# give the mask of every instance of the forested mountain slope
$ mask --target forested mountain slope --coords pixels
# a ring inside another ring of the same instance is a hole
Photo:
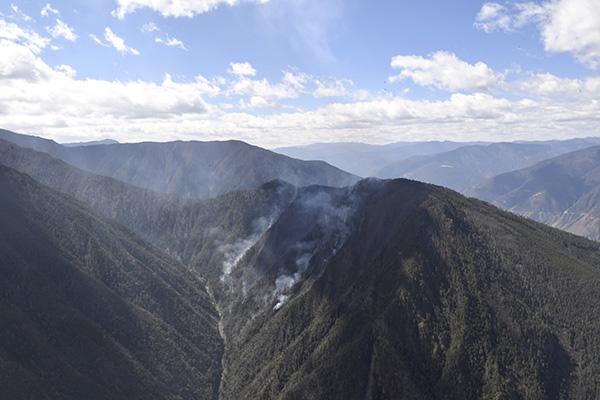
[[[347,189],[318,186],[299,188],[277,180],[251,190],[232,192],[217,198],[194,202],[169,202],[155,223],[143,224],[134,221],[152,208],[139,207],[123,220],[138,233],[169,252],[206,280],[221,316],[221,331],[225,337],[224,370],[220,386],[220,399],[423,399],[485,399],[510,398],[586,399],[600,397],[600,348],[596,339],[600,333],[600,245],[499,210],[490,205],[435,186],[404,180],[365,180]],[[161,196],[145,191],[146,196]]]
[[[202,281],[181,264],[114,223],[100,218],[76,201],[42,186],[29,177],[0,165],[0,321],[0,378],[3,398],[11,399],[214,399],[217,395],[223,347],[217,328],[219,318]]]

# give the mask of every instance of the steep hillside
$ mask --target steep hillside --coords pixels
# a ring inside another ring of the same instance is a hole
[[[98,212],[105,217],[115,220],[138,232],[149,232],[160,222],[163,215],[178,210],[186,201],[174,195],[161,194],[133,186],[109,177],[98,175],[81,170],[47,154],[18,146],[14,144],[0,139],[0,164],[29,175],[37,181],[58,191],[69,195],[81,201]]]
[[[6,131],[0,131],[0,139],[12,142],[20,146],[42,151],[81,169],[100,175],[108,176],[139,187],[157,192],[175,194],[191,198],[204,198],[213,197],[231,191],[252,188],[277,178],[298,186],[317,184],[342,187],[355,183],[358,178],[321,161],[303,161],[294,159],[239,141],[211,142],[181,142],[120,144],[68,147],[43,139],[13,133]]]
[[[600,396],[600,348],[594,339],[600,332],[600,246],[596,244],[498,210],[486,204],[465,198],[445,189],[401,180],[388,182],[366,181],[347,189],[314,187],[298,190],[276,182],[255,191],[228,195],[227,206],[219,210],[218,198],[200,220],[205,230],[189,255],[192,265],[208,277],[221,309],[226,343],[224,380],[221,385],[223,399],[275,398],[280,399],[364,399],[410,398],[419,399],[568,398],[585,399]],[[253,217],[243,221],[231,216],[244,215],[247,203],[252,203]],[[220,221],[237,227],[223,240]]]
[[[491,399],[506,398],[587,399],[600,397],[600,348],[596,339],[600,333],[600,245],[516,216],[442,188],[405,180],[386,181],[366,180],[347,188],[308,187],[298,188],[277,180],[252,190],[232,192],[217,198],[165,207],[157,224],[131,224],[132,228],[175,256],[205,278],[221,315],[221,331],[225,337],[224,369],[220,387],[220,399]]]
[[[512,143],[497,143],[485,145],[467,146],[446,152],[429,156],[414,157],[388,166],[375,175],[382,178],[395,178],[402,177],[440,185],[465,193],[470,194],[471,190],[484,180],[502,173],[530,166],[540,161],[566,153],[600,144],[598,139],[591,138],[560,141]]]
[[[22,134],[18,134],[14,132],[3,129],[0,129],[0,139],[13,143],[21,147],[28,148],[38,151],[52,154],[56,156],[61,153],[64,147],[54,141],[34,136]]]
[[[562,229],[595,239],[600,239],[600,147],[592,147],[547,160],[528,168],[500,175],[486,181],[475,190],[473,194],[482,199],[492,202],[501,207]]]
[[[339,189],[316,187],[297,189],[276,181],[253,191],[238,192],[191,206],[177,217],[191,234],[170,231],[164,239],[187,263],[207,277],[222,314],[226,344],[221,399],[370,398],[486,399],[501,398],[596,398],[600,393],[599,348],[593,338],[600,333],[600,246],[498,210],[486,204],[464,198],[448,190],[414,182],[400,181],[363,181],[353,188]]]
[[[0,320],[0,373],[3,399],[216,399],[221,366],[222,343],[217,330],[218,316],[201,281],[183,266],[114,223],[101,219],[77,202],[40,185],[29,177],[0,165]]]

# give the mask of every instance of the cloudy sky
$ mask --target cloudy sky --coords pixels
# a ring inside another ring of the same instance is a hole
[[[143,141],[239,139],[267,147],[318,142],[359,141],[373,143],[428,139],[485,140],[544,139],[600,135],[600,0],[503,1],[499,2],[430,0],[58,0],[51,1],[0,1],[0,127],[48,137],[61,142],[113,138],[124,142]]]

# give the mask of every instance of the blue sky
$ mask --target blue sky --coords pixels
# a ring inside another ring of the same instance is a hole
[[[192,139],[207,140],[235,138],[266,146],[335,141],[390,142],[404,140],[501,140],[553,138],[600,135],[598,116],[600,96],[600,2],[593,0],[504,1],[500,2],[427,0],[422,1],[310,0],[136,0],[30,1],[1,2],[0,8],[0,127],[39,134],[61,141],[112,138],[122,141]]]

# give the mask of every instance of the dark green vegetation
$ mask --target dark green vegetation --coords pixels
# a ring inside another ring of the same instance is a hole
[[[479,198],[492,202],[501,207],[562,229],[598,240],[600,236],[600,147],[592,147],[541,162],[531,167],[497,176],[483,183],[473,194]]]
[[[0,383],[3,399],[180,399],[215,398],[218,389],[222,343],[217,330],[218,316],[201,280],[183,266],[114,223],[99,218],[79,203],[40,185],[27,176],[0,166],[0,362]]]
[[[447,190],[409,181],[366,181],[350,189],[309,188],[296,192],[293,198],[274,194],[288,192],[286,187],[278,185],[239,195],[240,204],[270,197],[269,192],[283,204],[269,229],[257,239],[250,224],[239,223],[237,230],[253,238],[251,244],[223,280],[222,270],[226,256],[205,249],[215,245],[210,236],[198,250],[212,257],[196,259],[192,265],[210,277],[211,286],[219,291],[218,304],[222,311],[226,341],[225,368],[221,399],[324,399],[476,399],[521,398],[527,399],[596,398],[600,395],[600,346],[595,338],[600,334],[600,249],[599,245],[499,211],[483,203],[467,199]],[[234,202],[222,210],[225,221],[239,211]],[[217,208],[212,210],[210,220],[219,221]],[[262,217],[270,215],[266,207]]]
[[[254,188],[263,183],[276,179],[281,179],[298,186],[317,184],[332,186],[345,186],[355,183],[358,178],[321,161],[304,161],[293,159],[240,141],[208,142],[186,142],[119,144],[67,147],[49,140],[18,134],[0,129],[0,138],[20,146],[47,153],[83,170],[97,174],[112,177],[133,185],[157,192],[170,193],[192,198],[203,198],[212,197],[235,190]]]
[[[52,157],[45,153],[21,147],[9,142],[0,140],[0,164],[4,165],[29,175],[37,181],[58,191],[70,195],[83,202],[104,216],[115,220],[138,232],[149,232],[158,224],[163,214],[177,210],[186,202],[174,195],[160,194],[130,185],[112,178],[93,174],[79,169]]]
[[[346,189],[317,186],[298,188],[278,180],[251,190],[232,192],[213,199],[192,202],[139,189],[109,178],[95,176],[39,153],[0,143],[0,163],[6,163],[114,218],[177,259],[192,272],[135,238],[135,243],[162,260],[177,277],[185,277],[190,292],[180,299],[199,300],[203,315],[214,315],[202,286],[206,283],[221,317],[219,327],[225,339],[220,399],[600,399],[600,258],[600,245],[516,216],[443,188],[405,180],[386,181],[366,180]],[[64,226],[47,207],[56,197],[92,215],[77,203],[44,188],[37,202],[24,203],[24,210],[37,210],[33,221],[47,221],[45,227]],[[75,231],[72,240],[110,228],[110,240],[134,236],[116,225],[93,217],[95,222],[85,232]],[[214,320],[202,333],[202,342],[215,345],[197,345],[208,356],[219,352]],[[200,373],[197,398],[211,398],[208,368]],[[116,251],[111,271],[130,270],[120,258],[136,260]],[[36,292],[50,296],[42,270],[30,273],[41,280]],[[135,375],[127,364],[118,364],[136,386],[147,382]],[[84,247],[72,247],[72,259],[87,254]],[[102,270],[104,264],[86,264],[88,273]],[[147,390],[157,398],[168,398],[172,393]],[[78,337],[78,328],[59,330]],[[53,329],[38,331],[44,337],[54,334]],[[171,346],[188,342],[176,337]],[[111,244],[106,257],[120,247]],[[19,262],[8,270],[19,274]],[[127,292],[118,292],[115,297],[127,299]],[[183,322],[188,312],[176,313]],[[220,364],[209,371],[220,373]],[[38,230],[34,236],[49,237]]]

